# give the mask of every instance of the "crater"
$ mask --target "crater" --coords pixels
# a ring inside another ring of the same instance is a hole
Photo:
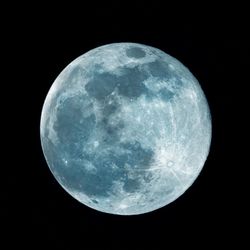
[[[92,202],[96,204],[98,204],[98,201],[94,199],[92,199]]]
[[[126,55],[131,58],[136,58],[136,59],[145,57],[146,54],[144,50],[138,47],[130,47],[132,48],[128,48],[126,51]]]
[[[167,164],[168,167],[172,167],[174,164],[174,162],[173,161],[169,161]]]

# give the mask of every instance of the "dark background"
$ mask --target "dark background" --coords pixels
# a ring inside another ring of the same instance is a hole
[[[56,249],[79,247],[81,249],[110,249],[130,249],[141,247],[153,249],[167,249],[171,246],[198,247],[203,249],[204,247],[231,246],[234,242],[239,246],[243,243],[247,218],[244,214],[247,196],[243,195],[247,182],[243,181],[247,165],[242,159],[246,150],[243,126],[248,124],[246,118],[249,112],[244,111],[248,99],[244,97],[249,81],[246,76],[249,71],[248,62],[249,54],[248,25],[245,13],[233,6],[230,12],[226,9],[211,8],[216,12],[212,12],[205,6],[189,12],[182,6],[183,13],[177,8],[166,7],[163,3],[140,4],[134,1],[133,4],[119,3],[109,5],[79,6],[45,6],[39,5],[15,6],[14,21],[10,22],[10,17],[5,19],[5,31],[6,51],[11,54],[6,69],[10,71],[6,82],[10,90],[3,98],[9,100],[6,110],[7,125],[11,130],[12,141],[6,147],[11,153],[3,168],[8,171],[1,176],[6,187],[2,190],[2,222],[4,233],[2,238],[7,240],[7,244],[30,245],[34,247],[52,247]],[[135,216],[118,216],[101,213],[84,206],[67,194],[55,180],[48,168],[41,150],[39,130],[40,116],[44,99],[51,85],[60,72],[75,58],[93,48],[112,42],[138,42],[156,47],[175,57],[188,67],[199,81],[205,93],[211,110],[213,130],[211,149],[203,170],[193,185],[176,201],[165,207],[147,214]],[[62,12],[61,7],[67,9]]]

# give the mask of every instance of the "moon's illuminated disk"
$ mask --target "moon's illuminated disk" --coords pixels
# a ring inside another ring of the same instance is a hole
[[[152,211],[168,204],[176,199],[187,190],[197,177],[201,170],[208,155],[211,138],[211,121],[209,108],[206,99],[198,82],[188,69],[177,60],[158,49],[140,44],[130,43],[116,43],[99,47],[90,51],[79,57],[68,65],[57,78],[50,89],[45,101],[42,112],[40,128],[42,146],[44,154],[50,169],[57,180],[66,191],[83,204],[100,211],[108,213],[126,215],[140,214]]]

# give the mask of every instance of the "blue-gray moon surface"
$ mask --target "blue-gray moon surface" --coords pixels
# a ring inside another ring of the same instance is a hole
[[[202,169],[208,155],[211,141],[211,116],[206,98],[197,80],[185,66],[173,57],[156,48],[136,43],[113,43],[93,49],[72,61],[59,75],[51,86],[44,103],[41,116],[40,131],[42,147],[48,166],[58,182],[69,194],[82,203],[96,210],[112,214],[127,215],[143,214],[160,208],[172,202],[182,195],[193,183]]]

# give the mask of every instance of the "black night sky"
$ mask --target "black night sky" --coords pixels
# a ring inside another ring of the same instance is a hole
[[[107,6],[72,6],[67,10],[67,6],[27,6],[26,10],[18,14],[13,22],[6,22],[7,45],[12,56],[8,66],[7,84],[12,94],[2,98],[14,98],[15,106],[10,105],[9,118],[13,139],[7,148],[11,153],[8,161],[1,166],[8,171],[2,175],[5,186],[2,191],[2,224],[7,244],[30,245],[35,249],[39,247],[49,247],[56,249],[111,249],[132,249],[149,247],[149,249],[170,249],[170,246],[197,247],[201,249],[207,246],[212,247],[243,243],[245,217],[243,213],[246,201],[241,190],[246,189],[246,183],[242,180],[247,164],[241,160],[246,146],[242,141],[244,120],[247,113],[243,109],[247,100],[243,97],[247,83],[245,74],[249,72],[248,62],[249,54],[249,40],[245,37],[247,33],[245,15],[234,10],[240,17],[235,22],[235,15],[217,13],[205,15],[207,9],[197,10],[192,22],[188,16],[181,18],[182,14],[174,9],[167,11],[163,4],[134,4],[130,6],[118,3]],[[147,214],[135,216],[118,216],[101,213],[81,204],[70,196],[60,187],[48,168],[41,150],[39,130],[40,116],[44,99],[51,85],[60,72],[73,60],[80,55],[98,46],[115,42],[137,42],[158,48],[173,56],[186,65],[199,81],[205,93],[211,110],[213,131],[211,149],[203,170],[193,185],[178,199],[166,207]],[[171,17],[168,12],[177,13]],[[62,12],[59,7],[66,7]]]

